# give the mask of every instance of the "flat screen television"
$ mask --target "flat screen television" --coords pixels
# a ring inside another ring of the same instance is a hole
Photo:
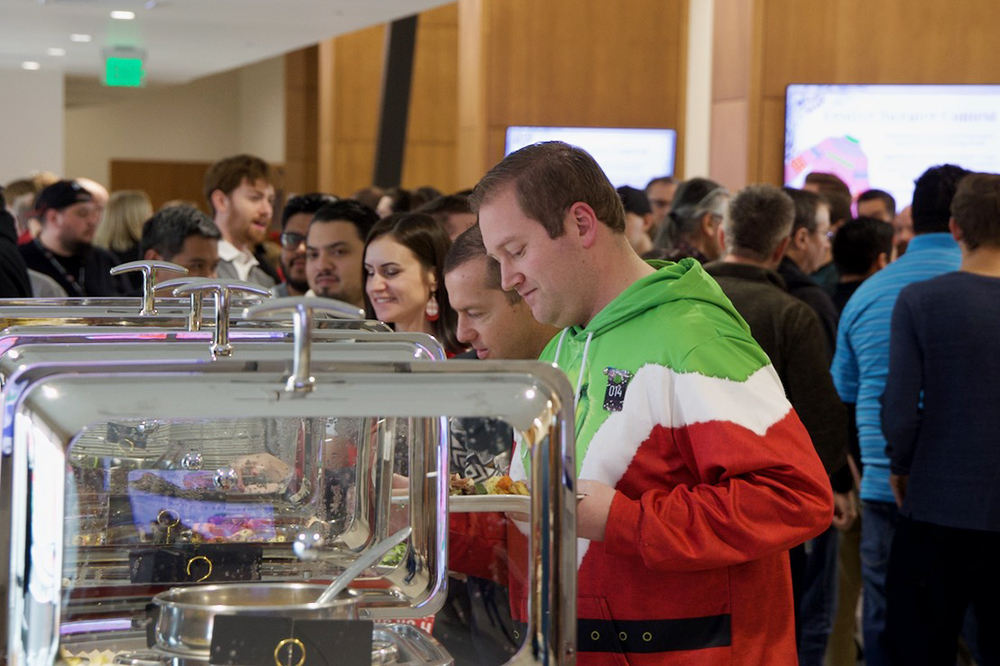
[[[786,91],[784,179],[789,186],[801,187],[807,174],[813,172],[834,172],[848,184],[854,196],[870,188],[882,189],[893,195],[899,210],[910,203],[915,179],[930,166],[951,163],[975,171],[1000,173],[1000,85],[828,85],[792,84]]]
[[[505,155],[532,144],[544,141],[561,141],[582,148],[593,156],[615,187],[626,185],[643,189],[652,178],[663,176],[672,176],[674,172],[676,144],[676,131],[670,129],[569,127],[511,126],[506,129]]]

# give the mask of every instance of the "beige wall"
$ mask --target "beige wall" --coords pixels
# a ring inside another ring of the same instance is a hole
[[[110,160],[212,161],[239,152],[254,153],[269,161],[280,162],[284,159],[284,112],[283,65],[280,57],[235,70],[197,80],[185,85],[138,91],[136,99],[108,105],[67,109],[65,113],[65,174],[71,177],[88,176],[105,183],[110,182]]]
[[[49,171],[59,174],[63,169],[63,117],[64,91],[62,74],[52,71],[0,70],[0,88],[2,95],[0,108],[0,184],[24,177],[36,171]]]

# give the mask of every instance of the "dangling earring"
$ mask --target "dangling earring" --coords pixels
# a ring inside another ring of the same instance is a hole
[[[434,295],[432,294],[425,308],[425,315],[427,320],[433,322],[439,320],[439,305]]]

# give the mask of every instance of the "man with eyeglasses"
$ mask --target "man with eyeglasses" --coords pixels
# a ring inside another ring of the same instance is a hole
[[[809,276],[821,266],[830,250],[831,222],[831,207],[825,197],[814,192],[785,187],[785,192],[791,197],[795,208],[795,215],[789,243],[777,272],[785,281],[789,294],[807,303],[819,316],[826,338],[829,361],[833,358],[839,315],[831,298],[821,286]]]
[[[309,289],[306,273],[306,235],[311,221],[316,212],[325,205],[338,200],[333,195],[318,193],[308,193],[290,198],[282,211],[282,232],[280,237],[281,249],[279,262],[284,281],[271,289],[275,297],[304,296]]]

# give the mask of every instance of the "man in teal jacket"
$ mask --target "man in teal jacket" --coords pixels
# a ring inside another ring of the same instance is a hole
[[[554,142],[530,146],[510,155],[482,179],[472,196],[487,250],[500,263],[503,289],[518,291],[537,320],[565,328],[543,351],[541,359],[555,361],[575,385],[578,489],[587,496],[578,504],[578,664],[796,664],[788,549],[826,530],[832,519],[832,494],[826,475],[803,426],[788,403],[773,368],[720,288],[693,259],[675,263],[641,261],[625,240],[622,202],[594,159],[580,149]],[[507,547],[513,560],[527,553],[526,536],[514,521],[507,529]],[[523,612],[523,588],[511,577],[513,613]],[[515,455],[511,476],[525,477],[524,456]]]

